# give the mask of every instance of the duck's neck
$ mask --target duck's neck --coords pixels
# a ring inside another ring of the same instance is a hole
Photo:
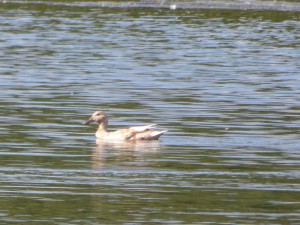
[[[99,124],[98,131],[96,132],[107,132],[108,121],[109,120],[105,119]]]

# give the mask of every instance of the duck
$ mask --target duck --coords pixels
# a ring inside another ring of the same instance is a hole
[[[168,130],[153,130],[156,126],[156,124],[153,124],[141,126],[134,126],[117,130],[115,131],[108,131],[108,116],[106,112],[102,110],[97,110],[99,111],[94,112],[90,118],[82,124],[87,125],[94,122],[98,123],[99,125],[98,129],[95,135],[97,139],[107,140],[122,141],[144,141],[157,140]]]

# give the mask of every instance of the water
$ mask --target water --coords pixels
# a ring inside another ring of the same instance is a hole
[[[300,107],[299,14],[278,12],[211,11],[154,9],[113,9],[71,5],[59,6],[39,4],[1,4],[0,11],[1,32],[0,39],[0,100],[1,135],[0,196],[0,224],[205,224],[300,224],[300,192],[299,113]],[[135,125],[157,123],[160,128],[170,130],[159,142],[139,143],[95,143],[95,126],[82,126],[83,122],[98,108],[109,112],[111,129]]]

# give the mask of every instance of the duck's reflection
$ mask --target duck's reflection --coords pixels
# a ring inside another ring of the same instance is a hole
[[[121,141],[117,142],[117,141],[111,142],[113,141],[107,141],[96,139],[96,145],[93,149],[92,160],[94,169],[98,169],[102,167],[107,164],[116,164],[114,163],[120,164],[134,162],[143,162],[145,157],[147,154],[159,152],[161,148],[161,145],[159,141],[149,141],[135,142]]]

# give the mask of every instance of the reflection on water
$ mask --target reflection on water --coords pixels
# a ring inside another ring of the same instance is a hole
[[[299,224],[299,145],[299,68],[299,17],[297,13],[228,11],[209,11],[154,9],[108,9],[67,5],[35,4],[1,4],[0,13],[1,28],[0,43],[0,117],[2,122],[0,128],[1,157],[0,176],[0,221],[4,224],[100,224],[201,224],[206,223],[229,224]],[[95,143],[95,127],[86,127],[81,124],[94,111],[99,109],[106,110],[110,115],[112,129],[130,126],[155,123],[170,131],[158,142],[132,143]]]
[[[158,141],[144,141],[139,142],[119,141],[120,142],[114,141],[107,141],[96,139],[96,147],[94,147],[92,157],[93,165],[95,169],[101,168],[107,164],[111,163],[111,159],[122,162],[126,165],[128,165],[136,163],[140,163],[143,159],[144,155],[146,156],[145,159],[147,159],[147,156],[151,153],[157,153],[161,150],[161,143]]]

